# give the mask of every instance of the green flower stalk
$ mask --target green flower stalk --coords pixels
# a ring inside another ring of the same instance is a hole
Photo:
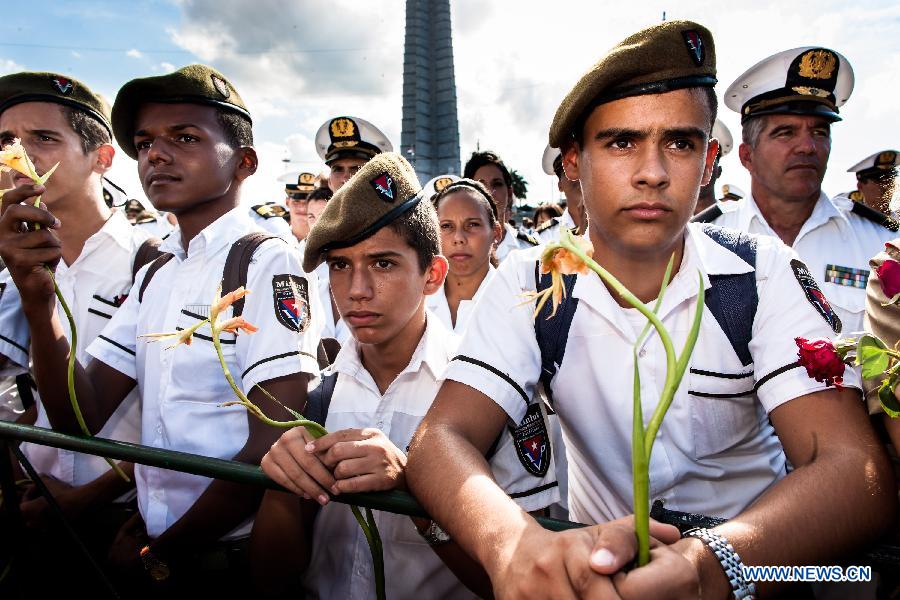
[[[222,331],[237,334],[241,332],[252,334],[259,329],[241,317],[233,317],[220,323],[218,316],[237,300],[250,292],[242,287],[222,296],[220,285],[210,307],[210,317],[202,320],[185,330],[172,333],[154,333],[141,335],[153,341],[171,340],[175,342],[171,348],[181,344],[190,345],[193,334],[205,324],[209,324],[213,343],[223,373],[237,400],[226,402],[221,406],[241,405],[263,422],[271,426],[289,429],[295,427],[304,427],[315,439],[329,433],[324,427],[317,423],[307,419],[300,413],[283,404],[261,386],[256,386],[264,395],[294,416],[293,420],[281,421],[270,418],[257,405],[253,403],[236,383],[228,367],[221,347],[220,336]],[[365,536],[372,556],[375,576],[376,596],[379,600],[385,600],[385,586],[383,548],[381,538],[371,509],[366,508],[364,517],[358,506],[350,505],[351,510]],[[295,296],[300,297],[298,292],[294,289]]]
[[[71,333],[70,350],[67,366],[67,386],[70,403],[80,428],[86,436],[91,437],[91,433],[87,426],[78,402],[75,387],[74,377],[75,357],[77,345],[77,328],[70,309],[57,284],[53,270],[45,265],[47,271],[53,283],[55,295],[63,309],[67,319]],[[44,185],[59,166],[59,162],[42,175],[38,175],[32,162],[20,141],[16,139],[0,151],[0,173],[11,170],[15,170],[27,176],[37,185]],[[126,482],[130,482],[130,478],[122,470],[114,460],[104,457],[109,466]],[[38,196],[33,205],[40,208],[41,196]],[[0,199],[5,193],[11,190],[1,190]],[[40,229],[40,224],[34,224],[35,229]]]
[[[656,303],[652,310],[635,296],[610,273],[592,259],[593,250],[589,241],[582,237],[576,237],[564,229],[559,243],[549,244],[541,257],[541,273],[551,273],[551,286],[542,292],[530,294],[530,299],[537,299],[535,318],[549,299],[553,301],[552,317],[565,294],[562,275],[593,272],[622,299],[647,317],[648,323],[634,344],[633,410],[632,451],[635,530],[638,542],[638,567],[649,563],[649,467],[652,447],[665,415],[675,396],[698,338],[704,308],[705,288],[702,274],[698,270],[699,286],[693,322],[682,351],[677,355],[668,332],[657,315],[672,272],[674,256],[670,259]],[[649,332],[650,325],[656,329],[666,354],[666,377],[659,401],[646,427],[643,420],[640,377],[637,358],[637,349]]]

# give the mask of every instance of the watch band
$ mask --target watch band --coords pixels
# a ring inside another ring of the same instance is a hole
[[[704,528],[697,528],[686,531],[682,536],[687,537],[693,537],[702,541],[714,554],[725,572],[731,586],[733,597],[737,600],[756,600],[756,588],[755,583],[747,581],[743,574],[743,564],[739,556],[727,539],[711,530]]]
[[[432,520],[424,531],[420,532],[420,534],[425,541],[431,546],[437,546],[445,544],[451,541],[450,535],[441,528],[436,522]]]
[[[149,545],[145,545],[140,551],[140,557],[145,570],[149,573],[150,577],[155,581],[160,582],[167,580],[170,575],[170,570],[168,564],[152,553]]]

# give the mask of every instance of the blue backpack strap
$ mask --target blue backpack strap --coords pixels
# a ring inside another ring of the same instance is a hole
[[[714,241],[735,254],[755,269],[749,273],[722,275],[710,275],[711,288],[706,292],[705,304],[716,319],[743,365],[747,366],[753,362],[749,347],[752,336],[752,329],[759,300],[755,274],[757,249],[756,238],[745,233],[704,223],[701,227],[703,232]]]
[[[306,418],[324,427],[330,405],[335,388],[338,375],[337,372],[323,377],[319,386],[309,392],[307,399],[307,403],[303,413]]]
[[[574,315],[578,305],[578,299],[572,296],[577,275],[563,275],[563,280],[566,293],[558,307],[555,315],[551,318],[552,308],[552,301],[548,301],[534,320],[535,333],[537,342],[541,353],[541,373],[539,379],[543,386],[548,401],[552,403],[550,384],[564,356],[569,332]],[[536,290],[540,292],[550,287],[552,279],[550,274],[540,274],[540,261],[536,261],[535,272]]]

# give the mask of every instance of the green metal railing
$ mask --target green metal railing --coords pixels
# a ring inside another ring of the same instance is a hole
[[[287,491],[264,474],[259,466],[99,438],[63,434],[48,429],[0,421],[0,485],[5,499],[16,497],[8,446],[22,458],[14,442],[25,441],[100,456],[282,491]],[[411,495],[398,491],[372,493],[344,494],[333,498],[334,501],[400,514],[418,517],[428,517],[426,511]],[[675,525],[683,531],[696,526],[710,527],[724,521],[712,517],[667,510],[658,502],[651,512],[651,516],[659,521]],[[887,569],[893,571],[900,569],[900,545],[880,544],[854,559],[851,564],[870,564],[877,570]],[[25,460],[23,465],[48,500],[76,543],[80,544],[76,534],[67,523],[46,488]],[[550,530],[559,531],[585,526],[574,522],[541,517],[537,519],[542,526]],[[12,520],[13,538],[23,532],[21,522],[17,522],[18,508],[14,502],[3,502]],[[88,553],[87,557],[103,582],[108,584],[99,568]],[[109,590],[112,596],[117,597],[110,585]]]

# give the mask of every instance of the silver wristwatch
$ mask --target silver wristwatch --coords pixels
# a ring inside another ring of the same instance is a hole
[[[431,546],[437,546],[445,544],[451,541],[450,535],[441,528],[436,522],[432,520],[424,531],[420,532],[421,537]]]
[[[733,597],[737,600],[742,600],[746,599],[753,600],[757,597],[755,583],[745,580],[743,572],[743,564],[739,556],[727,539],[711,530],[703,528],[695,528],[684,533],[683,537],[693,537],[702,541],[714,554],[724,570],[732,589]]]

